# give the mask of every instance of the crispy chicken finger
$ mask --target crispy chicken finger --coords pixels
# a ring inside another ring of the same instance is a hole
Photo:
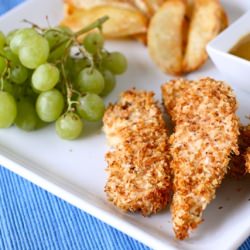
[[[241,126],[240,129],[240,134],[238,143],[239,145],[239,150],[240,154],[238,155],[233,155],[229,165],[230,166],[229,175],[233,177],[238,178],[243,177],[246,173],[250,173],[250,147],[250,125],[246,126]]]
[[[168,139],[166,127],[160,110],[153,98],[154,93],[132,90],[123,92],[118,103],[109,106],[105,113],[103,120],[104,124],[104,129],[109,143],[112,148],[106,155],[108,179],[105,190],[109,200],[120,209],[133,212],[139,211],[145,216],[158,211],[164,208],[170,199],[171,188],[168,146]]]
[[[170,139],[170,151],[172,158],[170,166],[173,172],[174,178],[173,188],[174,194],[171,209],[175,234],[178,239],[185,239],[189,235],[189,230],[197,227],[202,221],[202,213],[210,202],[215,196],[216,189],[219,187],[227,171],[231,151],[238,155],[238,147],[237,142],[239,131],[239,123],[235,113],[237,106],[235,97],[230,87],[223,83],[209,78],[205,78],[198,81],[178,80],[174,80],[162,86],[162,93],[165,106],[172,119],[175,124],[175,130]]]

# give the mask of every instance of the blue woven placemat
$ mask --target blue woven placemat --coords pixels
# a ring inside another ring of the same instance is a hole
[[[84,250],[82,249],[127,250],[131,249],[138,250],[147,250],[149,248],[111,227],[56,197],[0,166],[0,250],[35,250],[39,249],[44,250]],[[0,0],[0,14],[2,14],[24,0]],[[250,237],[240,248],[240,250],[250,250]]]

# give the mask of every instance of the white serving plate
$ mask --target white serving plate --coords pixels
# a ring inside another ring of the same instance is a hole
[[[149,218],[145,218],[139,214],[124,214],[107,201],[103,189],[106,179],[104,155],[108,148],[105,143],[105,137],[101,130],[101,124],[93,126],[86,125],[85,135],[81,139],[74,141],[63,141],[56,136],[53,125],[31,133],[21,131],[14,127],[0,131],[0,163],[7,168],[96,217],[155,249],[197,249],[201,250],[222,249],[236,249],[250,234],[250,180],[241,181],[226,180],[218,191],[217,197],[208,207],[204,214],[204,221],[188,240],[182,241],[174,240],[169,209]],[[140,89],[153,90],[160,101],[160,85],[172,77],[163,74],[154,66],[147,53],[147,49],[137,42],[123,41],[125,42],[110,42],[106,44],[109,49],[122,51],[127,57],[129,62],[129,68],[127,73],[118,79],[118,85],[114,92],[107,98],[107,102],[115,101],[120,92],[134,86]],[[45,16],[49,16],[50,24],[55,25],[62,19],[62,0],[32,0],[25,3],[0,18],[0,30],[8,31],[21,25],[20,21],[24,18],[41,25],[46,25]],[[225,0],[222,1],[230,16],[230,21],[235,20],[250,8],[250,2],[243,0]],[[235,89],[240,105],[238,113],[243,123],[247,122],[245,116],[250,114],[250,95]],[[208,76],[223,80],[223,78],[209,61],[201,70],[188,76],[193,79],[202,76]],[[222,205],[223,209],[219,209]]]

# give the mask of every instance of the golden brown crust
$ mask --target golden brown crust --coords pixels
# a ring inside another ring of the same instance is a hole
[[[202,212],[214,197],[216,189],[221,183],[227,171],[230,153],[238,154],[238,147],[237,142],[239,131],[239,123],[235,113],[237,106],[235,97],[230,87],[221,82],[209,78],[205,78],[198,81],[190,81],[182,79],[172,81],[162,86],[163,99],[167,110],[176,125],[174,134],[170,138],[170,152],[173,160],[170,165],[174,176],[174,181],[173,185],[174,193],[171,209],[173,220],[173,226],[177,239],[183,239],[188,237],[189,230],[197,227],[202,220]]]
[[[107,173],[108,171],[108,179],[105,190],[109,200],[122,210],[135,212],[140,211],[145,216],[163,209],[169,201],[171,188],[168,148],[168,139],[166,127],[160,110],[153,98],[154,93],[132,90],[123,92],[117,104],[110,105],[106,111],[103,119],[104,125],[104,130],[112,150],[106,154],[106,160],[108,164]]]
[[[238,155],[233,155],[229,165],[230,167],[229,174],[230,176],[235,178],[239,178],[243,177],[246,173],[250,173],[249,162],[249,158],[250,138],[250,125],[246,126],[241,126],[240,129],[240,134],[238,142],[239,146],[239,150],[240,154]]]
[[[248,147],[245,154],[246,169],[247,174],[248,173],[250,173],[250,147]]]

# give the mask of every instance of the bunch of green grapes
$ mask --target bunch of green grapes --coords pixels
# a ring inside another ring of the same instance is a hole
[[[127,67],[127,62],[125,57],[119,52],[109,52],[104,49],[104,40],[101,30],[102,25],[108,18],[104,17],[75,33],[69,29],[64,27],[59,27],[42,29],[35,25],[30,28],[25,28],[13,31],[6,36],[0,32],[0,128],[6,128],[14,124],[23,130],[30,131],[37,129],[43,124],[55,122],[55,128],[58,135],[64,139],[75,139],[81,135],[83,128],[84,120],[94,122],[101,120],[105,109],[103,98],[111,92],[116,84],[116,80],[115,76],[124,73]],[[79,39],[85,32],[86,34],[83,39]]]

